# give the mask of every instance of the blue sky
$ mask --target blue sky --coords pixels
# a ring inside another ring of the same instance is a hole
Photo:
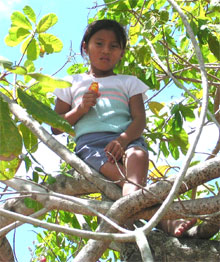
[[[60,38],[64,45],[63,50],[59,53],[47,56],[46,55],[44,59],[40,59],[37,64],[38,66],[43,68],[43,73],[52,74],[64,64],[69,53],[70,43],[72,40],[73,50],[75,53],[79,53],[79,48],[82,35],[87,24],[87,20],[89,13],[94,15],[94,10],[87,9],[95,5],[94,2],[96,1],[84,0],[77,1],[67,0],[46,0],[48,1],[40,0],[0,0],[0,35],[1,39],[0,44],[0,55],[6,57],[13,62],[18,61],[21,55],[20,50],[20,46],[16,47],[7,47],[3,40],[7,34],[11,23],[10,16],[12,12],[16,10],[21,11],[25,5],[30,5],[34,10],[36,14],[40,18],[46,14],[51,13],[55,13],[58,17],[58,23],[51,28],[48,32],[53,34]],[[63,76],[66,72],[64,69],[58,76]],[[103,3],[103,1],[99,0],[98,3]]]
[[[65,62],[69,53],[70,43],[72,40],[72,44],[74,53],[79,53],[79,47],[88,19],[89,12],[90,14],[90,18],[95,11],[87,9],[95,5],[95,1],[87,0],[45,0],[0,0],[0,56],[4,56],[13,62],[19,61],[21,55],[20,50],[20,46],[16,47],[9,47],[5,45],[4,40],[5,37],[8,33],[11,23],[10,17],[13,11],[21,11],[25,5],[31,6],[35,12],[40,18],[46,14],[51,13],[55,13],[58,17],[58,23],[48,31],[61,39],[64,45],[63,50],[59,53],[47,56],[43,59],[40,59],[36,65],[36,69],[43,68],[43,74],[51,74],[57,71]],[[15,248],[16,256],[19,262],[28,262],[31,258],[30,252],[28,248],[33,248],[33,242],[35,238],[37,229],[32,227],[31,225],[26,225],[17,229],[15,233]],[[50,155],[49,160],[53,159],[53,162],[48,164],[48,160],[44,162],[42,158],[42,163],[49,172],[59,161],[59,158],[44,147],[42,147],[41,153],[44,152],[43,155]],[[61,77],[66,76],[66,70],[70,64],[69,64],[56,76]],[[14,231],[7,235],[11,243],[13,243],[13,239]],[[98,0],[97,3],[102,4],[103,0]],[[24,167],[20,172],[20,173],[24,172]]]

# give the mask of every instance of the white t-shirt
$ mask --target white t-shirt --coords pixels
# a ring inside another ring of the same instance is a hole
[[[88,113],[78,120],[74,127],[76,135],[76,139],[85,134],[99,132],[110,132],[121,133],[125,131],[131,122],[131,117],[129,107],[129,100],[133,95],[142,94],[144,99],[148,96],[144,93],[150,88],[136,77],[129,75],[116,75],[100,78],[96,78],[90,75],[85,73],[73,75],[65,79],[72,83],[72,87],[60,89],[59,88],[55,89],[54,94],[60,99],[68,104],[73,108],[79,105],[85,92],[87,92],[92,82],[98,82],[99,86],[99,91],[101,95],[97,100],[97,104],[90,109]]]

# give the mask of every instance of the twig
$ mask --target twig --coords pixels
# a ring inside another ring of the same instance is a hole
[[[147,0],[144,0],[143,4],[141,8],[140,12],[135,24],[130,27],[135,27],[140,20],[142,15],[142,11],[143,12],[146,1]]]
[[[152,262],[154,261],[149,244],[147,239],[142,229],[139,228],[135,230],[136,234],[135,233],[136,242],[140,250],[142,258],[142,261],[147,262]]]
[[[22,225],[23,223],[24,225],[24,223],[17,221],[16,222],[12,222],[14,223],[8,225],[3,228],[0,229],[0,237],[5,235],[12,230]],[[40,210],[29,216],[33,218],[39,217],[46,213],[47,211],[48,213],[48,209],[46,208],[44,208]]]
[[[113,160],[114,160],[118,170],[123,179],[119,180],[120,181],[124,181],[128,183],[132,184],[140,188],[141,189],[143,189],[141,190],[150,194],[157,199],[159,199],[161,201],[163,200],[161,199],[156,195],[150,191],[145,188],[146,187],[138,183],[136,183],[134,182],[129,179],[128,179],[127,175],[124,175],[120,169],[118,165],[118,163],[115,157],[109,152],[107,152],[108,154],[112,156]],[[126,167],[125,168],[126,170]]]
[[[30,44],[34,38],[36,33],[36,31],[32,33],[32,36],[25,49],[18,63],[18,67],[20,65],[28,48]]]
[[[54,73],[51,75],[53,76],[60,72],[71,60],[72,54],[72,42],[71,40],[70,46],[70,50],[67,61],[65,62],[63,66]]]
[[[160,221],[162,217],[173,201],[175,197],[177,191],[178,191],[183,180],[189,165],[192,158],[202,130],[203,125],[205,121],[207,111],[208,99],[208,87],[207,78],[202,55],[199,47],[195,38],[195,36],[187,20],[187,18],[178,5],[172,0],[168,0],[169,2],[179,14],[182,19],[184,25],[185,25],[187,33],[188,33],[194,46],[195,50],[200,66],[202,78],[203,88],[204,92],[203,93],[203,100],[201,113],[200,117],[200,121],[194,141],[188,151],[186,157],[186,159],[182,168],[179,173],[178,177],[177,177],[169,194],[156,213],[148,223],[148,224],[144,226],[144,231],[146,234]],[[178,86],[180,85],[179,81],[173,76],[167,68],[161,61],[158,56],[150,41],[147,38],[146,40],[150,47],[156,60],[160,65],[164,72],[171,77]]]
[[[27,223],[40,227],[53,231],[62,232],[66,234],[78,236],[79,237],[97,239],[95,240],[110,241],[133,241],[135,240],[135,236],[134,232],[127,230],[125,231],[129,232],[125,234],[117,233],[102,233],[94,232],[83,230],[75,229],[66,227],[66,226],[55,225],[52,223],[45,222],[34,218],[25,216],[11,211],[5,210],[0,209],[0,213],[2,216],[9,217],[10,219],[14,218],[12,219],[18,220],[24,223]]]

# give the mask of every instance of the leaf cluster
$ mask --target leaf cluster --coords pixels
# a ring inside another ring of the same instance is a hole
[[[115,1],[105,0],[106,6],[98,11],[94,19],[101,19],[105,18],[114,19],[124,25],[127,31],[128,39],[128,45],[124,58],[118,66],[116,73],[129,74],[135,75],[148,85],[152,91],[153,97],[148,100],[146,106],[147,113],[146,140],[150,146],[150,150],[154,151],[154,146],[159,144],[159,152],[155,153],[159,156],[161,153],[166,158],[171,155],[176,161],[182,154],[186,154],[189,147],[189,135],[195,131],[196,124],[192,129],[188,128],[192,122],[196,120],[200,113],[200,103],[202,96],[201,76],[197,58],[184,25],[178,13],[165,1],[146,1],[142,0],[132,1],[125,0],[121,1]],[[220,41],[220,32],[219,27],[220,17],[217,2],[197,1],[190,3],[186,1],[181,1],[180,7],[187,17],[203,54],[210,84],[210,91],[209,108],[210,112],[214,112],[215,104],[215,94],[220,85],[219,61]],[[185,86],[188,92],[185,91],[170,79],[164,71],[161,65],[156,62],[152,48],[149,46],[148,41],[150,41],[162,64],[166,66],[173,76],[178,80],[180,84]],[[169,93],[169,87],[172,87],[173,96],[179,97],[177,101],[167,101],[167,99],[162,97],[158,103],[157,98],[157,93],[164,92]],[[193,97],[193,96],[197,98],[197,102]]]
[[[18,64],[14,64],[3,56],[0,56],[0,65],[3,70],[0,77],[0,139],[1,143],[0,148],[0,180],[9,179],[14,176],[21,162],[20,155],[21,155],[23,146],[30,155],[38,149],[38,139],[36,135],[32,133],[28,127],[23,124],[16,118],[11,115],[7,98],[11,99],[11,103],[17,103],[26,109],[31,116],[40,123],[44,123],[68,133],[74,136],[74,131],[69,123],[52,110],[54,99],[50,93],[57,87],[63,88],[70,87],[71,83],[67,81],[39,73],[35,72],[35,66],[33,61],[35,60],[44,53],[50,54],[61,51],[63,44],[57,37],[46,32],[57,23],[58,17],[54,14],[47,14],[37,22],[36,15],[30,6],[25,6],[22,13],[18,11],[13,12],[11,16],[11,27],[8,34],[5,39],[6,44],[13,47],[21,43],[22,56]],[[31,159],[27,156],[24,157],[27,171],[30,167]],[[14,77],[15,81],[11,82],[12,74]],[[26,57],[22,66],[21,64]]]
[[[39,22],[37,22],[36,14],[33,9],[29,6],[25,6],[23,9],[23,13],[19,11],[13,12],[11,16],[11,27],[8,34],[5,39],[5,43],[9,46],[13,47],[18,45],[18,44],[22,43],[21,50],[23,54],[27,54],[27,58],[32,61],[37,59],[40,56],[44,56],[44,54],[51,54],[55,52],[60,52],[63,47],[62,41],[55,36],[47,32],[50,28],[56,24],[58,19],[55,13],[48,14],[41,18]]]

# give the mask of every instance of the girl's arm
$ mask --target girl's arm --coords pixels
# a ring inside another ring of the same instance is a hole
[[[69,122],[72,127],[83,115],[85,115],[90,109],[90,108],[96,104],[96,100],[100,95],[100,94],[93,91],[87,91],[83,96],[82,101],[79,106],[75,107],[72,110],[70,105],[58,98],[56,102],[55,108],[55,112],[56,112]],[[53,134],[57,135],[63,133],[59,130],[54,128],[51,128]]]
[[[117,139],[111,142],[106,146],[105,150],[107,153],[107,151],[111,153],[116,159],[117,160],[119,160],[122,156],[121,148],[126,149],[129,143],[138,138],[142,135],[143,131],[146,126],[146,120],[144,104],[142,94],[138,94],[136,95],[131,97],[129,101],[130,113],[131,113],[132,121],[131,123],[126,130],[122,133],[120,135]],[[113,159],[108,154],[109,160],[113,162]]]
[[[146,126],[146,118],[144,104],[142,94],[138,94],[130,98],[129,103],[130,110],[132,121],[130,125],[128,126],[127,130],[120,135],[117,140],[118,140],[123,148],[126,149],[129,143],[138,138],[142,135],[143,131]]]

